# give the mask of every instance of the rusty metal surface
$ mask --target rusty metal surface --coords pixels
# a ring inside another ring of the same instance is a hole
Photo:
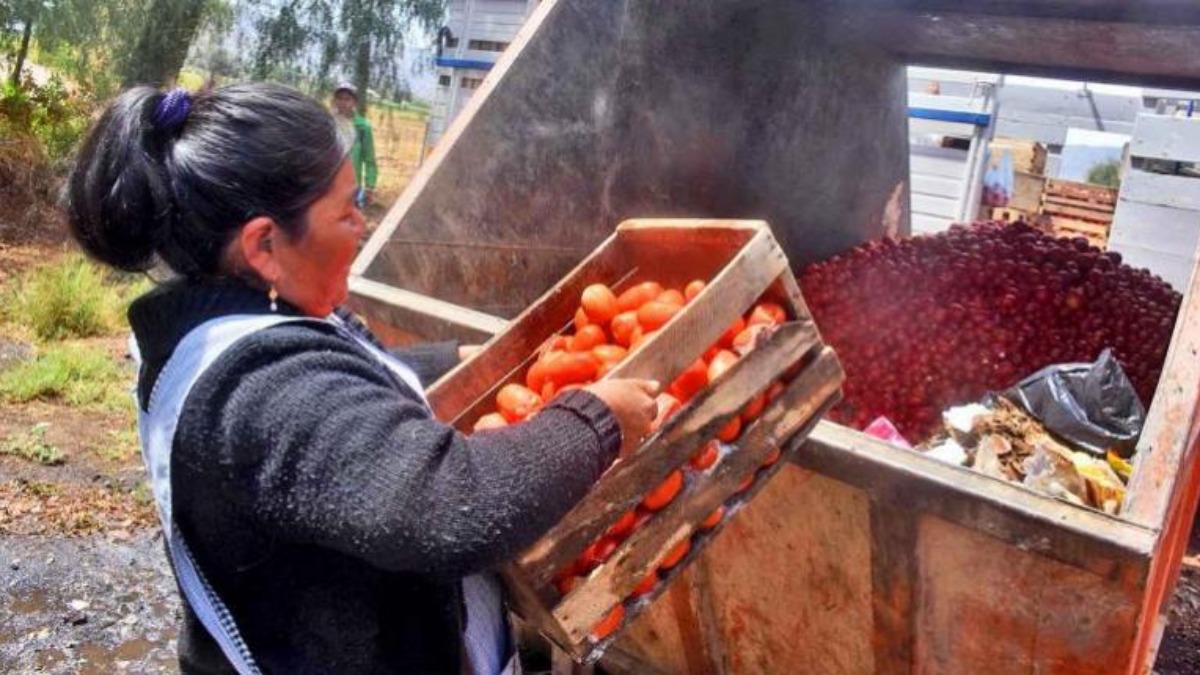
[[[626,218],[671,216],[763,218],[771,222],[793,266],[824,258],[878,234],[889,196],[907,180],[907,128],[903,66],[867,45],[833,46],[824,43],[828,18],[819,4],[721,0],[699,4],[672,0],[546,0],[536,11],[528,31],[514,42],[367,246],[354,269],[365,277],[509,317],[534,299]]]
[[[998,675],[1037,673],[1119,673],[1129,658],[1135,634],[1141,589],[1134,584],[1104,577],[1008,546],[1003,541],[936,518],[922,518],[919,537],[920,599],[914,673],[986,673]]]
[[[1103,82],[1122,82],[1134,85],[1194,89],[1200,86],[1200,4],[1187,0],[1038,0],[974,2],[966,3],[955,0],[870,0],[838,3],[835,40],[857,43],[883,44],[899,59],[924,65]]]
[[[720,640],[719,646],[709,650],[720,654],[720,662],[699,672],[748,673],[874,673],[871,639],[872,622],[869,502],[861,491],[788,465],[730,525],[703,555],[709,581],[705,604],[711,616],[680,616],[692,605],[659,601],[632,626],[622,645],[638,653],[652,665],[671,672],[692,672],[680,651],[689,648],[680,628],[708,624],[716,627],[703,632],[705,640]]]

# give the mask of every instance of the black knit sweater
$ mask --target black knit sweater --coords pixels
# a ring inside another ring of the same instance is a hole
[[[430,418],[418,396],[354,342],[321,325],[285,324],[265,329],[235,344],[201,377],[186,400],[175,437],[171,462],[174,516],[206,576],[229,607],[256,659],[266,673],[461,673],[463,616],[460,577],[492,568],[535,541],[583,495],[615,457],[620,444],[619,429],[608,407],[584,391],[565,394],[527,423],[467,437]],[[143,407],[161,369],[182,337],[205,320],[228,314],[269,312],[265,295],[237,284],[169,284],[135,302],[129,316],[145,363],[138,383]],[[186,610],[178,647],[184,673],[228,673],[232,669],[190,610]],[[455,359],[449,346],[422,352],[417,374],[428,384]]]

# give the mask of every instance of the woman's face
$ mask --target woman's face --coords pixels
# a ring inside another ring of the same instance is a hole
[[[303,236],[295,240],[286,236],[278,237],[273,243],[273,251],[282,272],[275,286],[279,295],[311,317],[324,317],[345,301],[348,295],[348,278],[350,267],[357,252],[359,241],[365,230],[363,217],[355,203],[356,182],[352,167],[347,160],[342,165],[329,190],[309,207],[307,228]]]

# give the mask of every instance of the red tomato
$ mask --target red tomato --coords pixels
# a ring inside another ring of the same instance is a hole
[[[642,305],[637,311],[638,323],[646,331],[656,330],[666,324],[678,312],[683,306],[652,300]]]
[[[616,364],[625,358],[628,353],[626,349],[618,345],[602,344],[593,347],[592,353],[603,363]]]
[[[551,400],[556,396],[559,390],[555,383],[549,380],[545,380],[542,388],[540,392],[543,401],[549,402]]]
[[[656,282],[648,281],[636,285],[626,290],[618,296],[617,303],[620,313],[638,309],[647,302],[655,299],[664,291],[663,287]]]
[[[690,550],[690,539],[683,539],[670,550],[660,563],[659,569],[664,570],[669,570],[678,564],[687,554]]]
[[[781,450],[778,448],[774,448],[768,453],[761,466],[765,468],[774,465],[781,457]]]
[[[644,509],[640,505],[634,509],[636,514],[633,527],[633,531],[635,532],[643,526],[653,517],[653,513]]]
[[[603,284],[593,284],[584,289],[581,298],[581,308],[592,322],[602,324],[609,322],[618,312],[618,306],[617,297],[610,288]]]
[[[768,399],[767,392],[762,392],[751,400],[742,411],[741,416],[742,423],[748,424],[752,422],[762,414]]]
[[[575,572],[575,566],[572,562],[571,564],[554,573],[554,586],[558,591],[558,595],[565,596],[575,589],[575,585],[580,583],[580,578],[576,577]]]
[[[555,586],[561,596],[565,597],[577,586],[581,579],[578,576],[571,575],[555,579]]]
[[[472,430],[477,431],[500,428],[508,426],[508,422],[502,414],[498,413],[489,413],[480,417],[474,425]]]
[[[668,393],[661,393],[656,398],[658,412],[650,427],[651,431],[656,431],[669,419],[681,409],[682,405],[677,398]]]
[[[737,362],[739,358],[737,354],[728,350],[720,350],[709,363],[707,374],[708,382],[713,382]]]
[[[627,311],[614,316],[610,328],[615,343],[626,347],[630,346],[634,330],[639,327],[636,311]]]
[[[663,482],[653,489],[645,496],[641,503],[644,508],[652,512],[660,510],[672,501],[679,493],[683,486],[683,474],[678,470],[674,470]]]
[[[740,418],[735,416],[716,434],[717,438],[722,441],[728,443],[732,442],[738,438],[741,434],[742,426]]]
[[[559,389],[568,384],[587,383],[595,379],[599,366],[598,360],[590,352],[564,352],[549,356],[545,360],[545,375],[547,380],[553,383]]]
[[[581,352],[590,351],[595,347],[607,343],[607,337],[603,329],[599,326],[595,324],[590,324],[578,330],[575,335],[568,340],[570,351]]]
[[[497,395],[497,404],[499,411],[509,423],[524,420],[544,404],[542,397],[524,385],[512,383],[502,387]]]
[[[753,484],[755,479],[755,475],[753,473],[748,476],[740,483],[735,492],[740,493],[744,492],[750,488]]]
[[[668,304],[672,304],[682,307],[685,303],[686,300],[684,294],[675,289],[667,289],[657,296],[656,301]]]
[[[756,325],[761,324],[774,326],[782,324],[787,320],[787,316],[786,312],[782,306],[773,302],[762,302],[754,306],[747,320],[747,325]]]
[[[603,563],[610,557],[617,547],[619,543],[614,539],[606,536],[594,542],[584,549],[580,559],[584,565],[586,569],[591,570]]]
[[[657,570],[653,570],[631,591],[630,599],[637,599],[649,594],[654,590],[658,582]]]
[[[693,280],[686,285],[684,292],[685,299],[690,302],[692,300],[706,287],[706,283],[701,280]]]
[[[742,317],[739,316],[720,338],[718,342],[721,347],[730,347],[735,336],[745,329],[745,323]]]
[[[555,334],[547,339],[538,349],[538,353],[544,355],[553,351],[564,351],[567,349],[568,341],[566,336]]]
[[[668,390],[681,401],[688,401],[708,384],[708,365],[701,359],[697,359],[670,384]]]
[[[719,458],[719,449],[715,441],[709,441],[700,450],[695,453],[689,461],[690,466],[699,471],[703,471],[708,469],[715,465]]]
[[[545,361],[548,356],[542,356],[532,364],[526,374],[525,381],[526,385],[532,390],[536,392],[541,392],[546,381],[546,370]]]
[[[592,325],[592,322],[586,313],[582,308],[578,308],[575,314],[573,323],[576,330],[577,331],[585,326]]]
[[[612,371],[616,364],[611,362],[599,361],[599,366],[597,370],[596,379],[597,380],[604,378]]]
[[[704,530],[709,530],[717,526],[723,518],[725,514],[725,507],[721,506],[715,510],[700,524],[700,528]]]
[[[604,537],[616,540],[622,540],[629,536],[633,531],[637,518],[637,514],[635,510],[630,510],[624,514],[606,531]]]
[[[614,609],[607,614],[593,629],[590,636],[593,641],[599,642],[616,632],[621,626],[625,617],[625,610],[623,605],[617,605]]]

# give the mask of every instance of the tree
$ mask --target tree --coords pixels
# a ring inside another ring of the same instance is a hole
[[[139,84],[162,85],[174,81],[183,65],[192,42],[195,37],[210,3],[206,0],[151,0],[141,32],[122,69],[122,82],[125,87]]]
[[[359,92],[359,109],[366,112],[368,87],[389,90],[407,88],[406,79],[400,71],[400,57],[403,53],[405,32],[414,24],[430,32],[440,22],[444,11],[443,0],[277,0],[264,7],[259,3],[251,3],[260,8],[256,23],[261,39],[255,55],[254,75],[259,78],[274,77],[282,79],[298,78],[320,89],[327,89],[334,75],[348,75]]]
[[[40,17],[43,8],[42,3],[36,0],[12,0],[0,4],[0,27],[7,29],[12,25],[19,23],[21,27],[21,32],[15,49],[12,55],[12,59],[14,64],[9,78],[11,85],[15,88],[20,86],[21,80],[21,74],[29,51],[35,24],[40,26]]]
[[[1088,171],[1086,178],[1086,182],[1116,189],[1120,187],[1120,160],[1113,159],[1093,165]]]

